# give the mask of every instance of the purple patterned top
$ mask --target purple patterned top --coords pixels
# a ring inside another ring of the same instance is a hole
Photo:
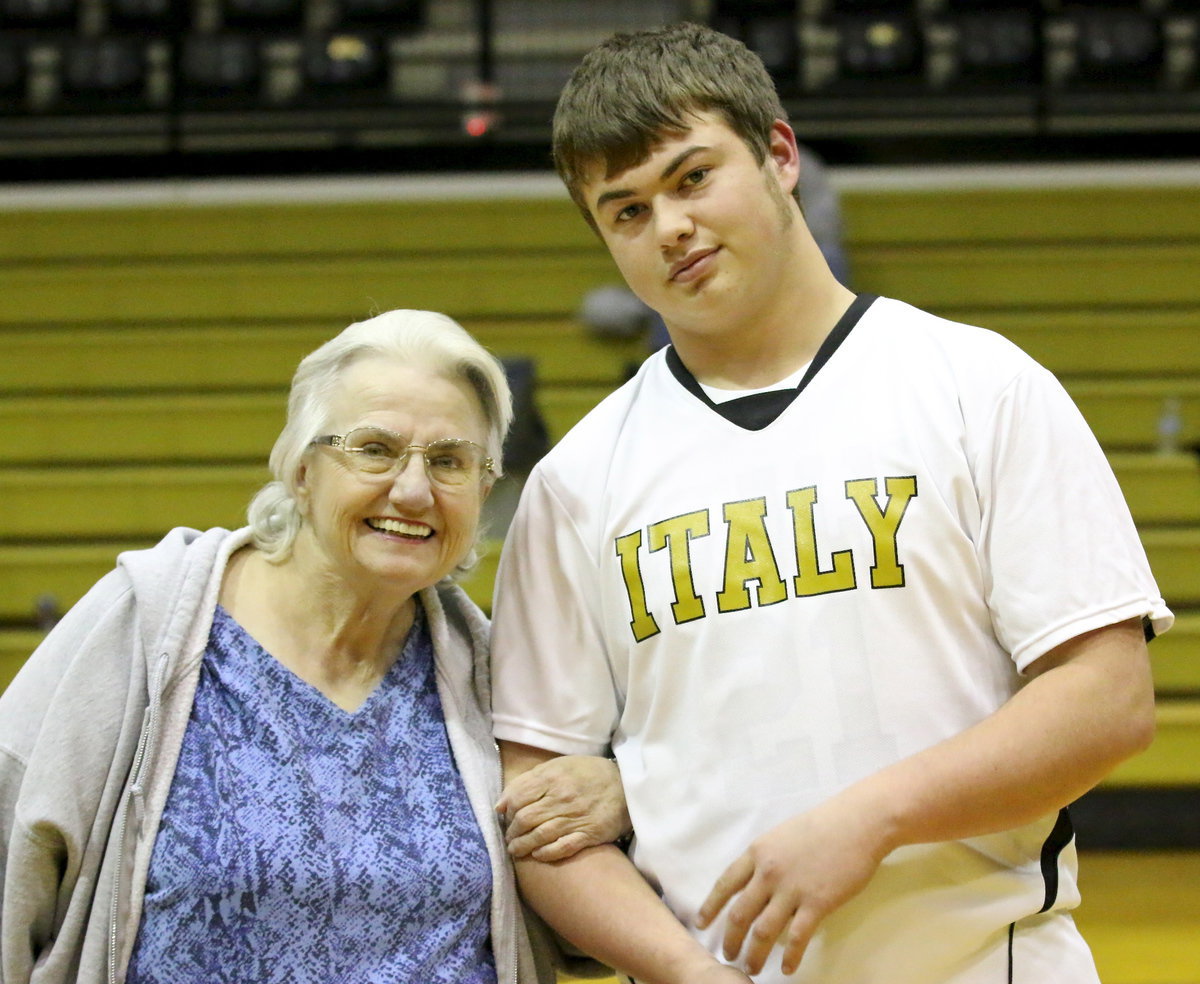
[[[353,713],[345,712],[270,656],[224,609],[218,608],[203,661],[196,697],[149,868],[143,917],[128,971],[128,984],[268,984],[416,984],[496,984],[490,937],[491,874],[487,851],[453,761],[436,686],[432,642],[420,613],[399,658],[364,704]]]

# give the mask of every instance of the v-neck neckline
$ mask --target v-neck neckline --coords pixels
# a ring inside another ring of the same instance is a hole
[[[386,700],[394,682],[393,675],[400,672],[399,665],[404,663],[407,670],[412,664],[410,657],[420,643],[425,631],[425,618],[422,606],[418,605],[412,626],[404,640],[400,643],[397,657],[362,702],[352,710],[344,708],[313,684],[277,658],[239,621],[227,609],[219,605],[217,610],[248,647],[239,656],[248,672],[268,686],[272,684],[284,688],[296,698],[308,703],[313,713],[321,715],[330,722],[336,721],[347,726],[360,726],[375,713],[374,707],[382,700]]]
[[[794,388],[760,392],[718,403],[714,402],[679,357],[673,345],[668,347],[665,357],[669,369],[683,387],[712,410],[733,424],[746,430],[757,431],[765,428],[780,416],[807,386],[843,342],[873,302],[878,298],[876,294],[858,294],[823,341],[804,375]]]

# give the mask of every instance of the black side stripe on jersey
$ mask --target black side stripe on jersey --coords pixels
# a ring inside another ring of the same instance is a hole
[[[1015,928],[1015,923],[1010,923],[1008,930],[1008,955],[1007,984],[1013,984],[1014,976],[1014,970],[1013,947]]]
[[[669,347],[666,354],[667,363],[677,380],[698,399],[732,423],[747,430],[756,431],[768,426],[790,405],[842,343],[870,305],[877,299],[876,295],[863,293],[857,296],[822,343],[807,371],[795,389],[760,393],[716,404],[708,396],[678,356],[673,346]]]
[[[1058,860],[1061,853],[1074,837],[1073,825],[1067,807],[1060,809],[1056,823],[1043,845],[1041,856],[1041,867],[1045,888],[1045,901],[1039,912],[1046,912],[1053,906],[1057,898],[1059,885],[1058,868]]]
[[[1041,867],[1045,888],[1044,904],[1039,912],[1047,912],[1056,901],[1059,887],[1058,860],[1061,853],[1074,837],[1073,825],[1068,810],[1065,806],[1060,810],[1054,826],[1043,845],[1041,856]],[[1015,923],[1011,923],[1008,928],[1008,961],[1007,984],[1013,984],[1014,976],[1014,947]]]
[[[1142,626],[1145,640],[1148,644],[1156,638],[1156,633],[1150,617],[1147,615],[1142,618]]]

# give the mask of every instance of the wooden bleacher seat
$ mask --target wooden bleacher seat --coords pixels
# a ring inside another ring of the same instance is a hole
[[[1200,530],[1193,527],[1159,529],[1151,528],[1141,530],[1141,538],[1157,580],[1165,598],[1183,615],[1200,608],[1200,565],[1196,562],[1200,554]]]
[[[1066,387],[1101,443],[1106,449],[1143,450],[1155,448],[1166,438],[1168,445],[1180,450],[1200,446],[1200,377],[1159,376],[1147,378],[1073,377],[1066,379]],[[1174,434],[1166,435],[1162,432],[1172,424]]]
[[[1200,334],[1196,330],[1198,314],[1196,304],[1178,306],[1115,306],[1096,311],[1085,308],[991,309],[951,306],[942,311],[947,316],[984,326],[1003,334],[1044,365],[1051,368],[1068,382],[1093,376],[1116,382],[1125,377],[1193,379],[1200,375]]]
[[[1200,456],[1183,452],[1167,454],[1123,452],[1110,452],[1109,457],[1135,520],[1143,529],[1162,524],[1176,524],[1200,527]]]
[[[1192,610],[1176,616],[1176,623],[1168,633],[1151,643],[1151,650],[1156,692],[1161,696],[1200,697],[1200,612]]]
[[[0,311],[0,496],[7,507],[0,516],[0,685],[38,637],[34,611],[46,595],[65,608],[112,565],[119,550],[152,543],[171,525],[239,525],[250,495],[266,477],[265,458],[283,420],[287,383],[298,359],[351,321],[391,307],[431,307],[455,316],[498,354],[536,359],[538,404],[553,440],[615,387],[646,354],[642,340],[597,340],[575,317],[581,298],[593,287],[620,282],[616,269],[565,196],[346,200],[215,201],[183,192],[173,200],[45,209],[0,205],[0,261],[5,267],[5,305]],[[1026,187],[913,187],[849,180],[842,193],[855,287],[899,297],[946,316],[1003,332],[1060,376],[1110,454],[1164,593],[1181,618],[1176,630],[1154,644],[1155,673],[1165,717],[1157,755],[1130,766],[1119,782],[1178,776],[1200,784],[1200,731],[1191,704],[1200,690],[1200,471],[1190,449],[1200,438],[1200,195],[1194,184]],[[1165,400],[1178,400],[1180,426],[1174,454],[1155,453]],[[497,555],[493,548],[467,586],[486,608]]]

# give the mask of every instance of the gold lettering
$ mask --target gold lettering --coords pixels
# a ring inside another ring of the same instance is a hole
[[[798,575],[792,580],[796,597],[808,597],[853,589],[856,585],[852,550],[836,551],[832,556],[833,568],[826,571],[819,570],[813,507],[817,500],[817,490],[814,486],[788,492],[787,505],[792,512]]]
[[[656,621],[647,609],[644,583],[639,566],[639,552],[642,541],[642,532],[638,530],[617,538],[615,545],[630,606],[632,618],[629,623],[636,641],[640,642],[656,634],[660,631]]]
[[[689,545],[692,538],[709,535],[708,511],[700,510],[653,524],[647,530],[649,537],[648,546],[650,553],[668,547],[672,580],[676,600],[671,606],[676,625],[704,617],[705,611],[703,602],[696,592],[691,566]]]
[[[905,584],[904,569],[898,558],[897,532],[910,501],[918,493],[915,476],[885,478],[886,505],[882,510],[876,498],[878,483],[873,479],[848,480],[845,484],[846,496],[855,503],[872,536],[874,547],[874,562],[871,568],[871,583],[873,588],[901,587]]]
[[[763,497],[723,505],[723,511],[727,529],[724,586],[717,598],[719,611],[724,612],[746,609],[752,605],[747,585],[751,581],[758,581],[756,602],[761,606],[787,600],[787,587],[780,576],[763,520],[766,513],[766,503]]]

